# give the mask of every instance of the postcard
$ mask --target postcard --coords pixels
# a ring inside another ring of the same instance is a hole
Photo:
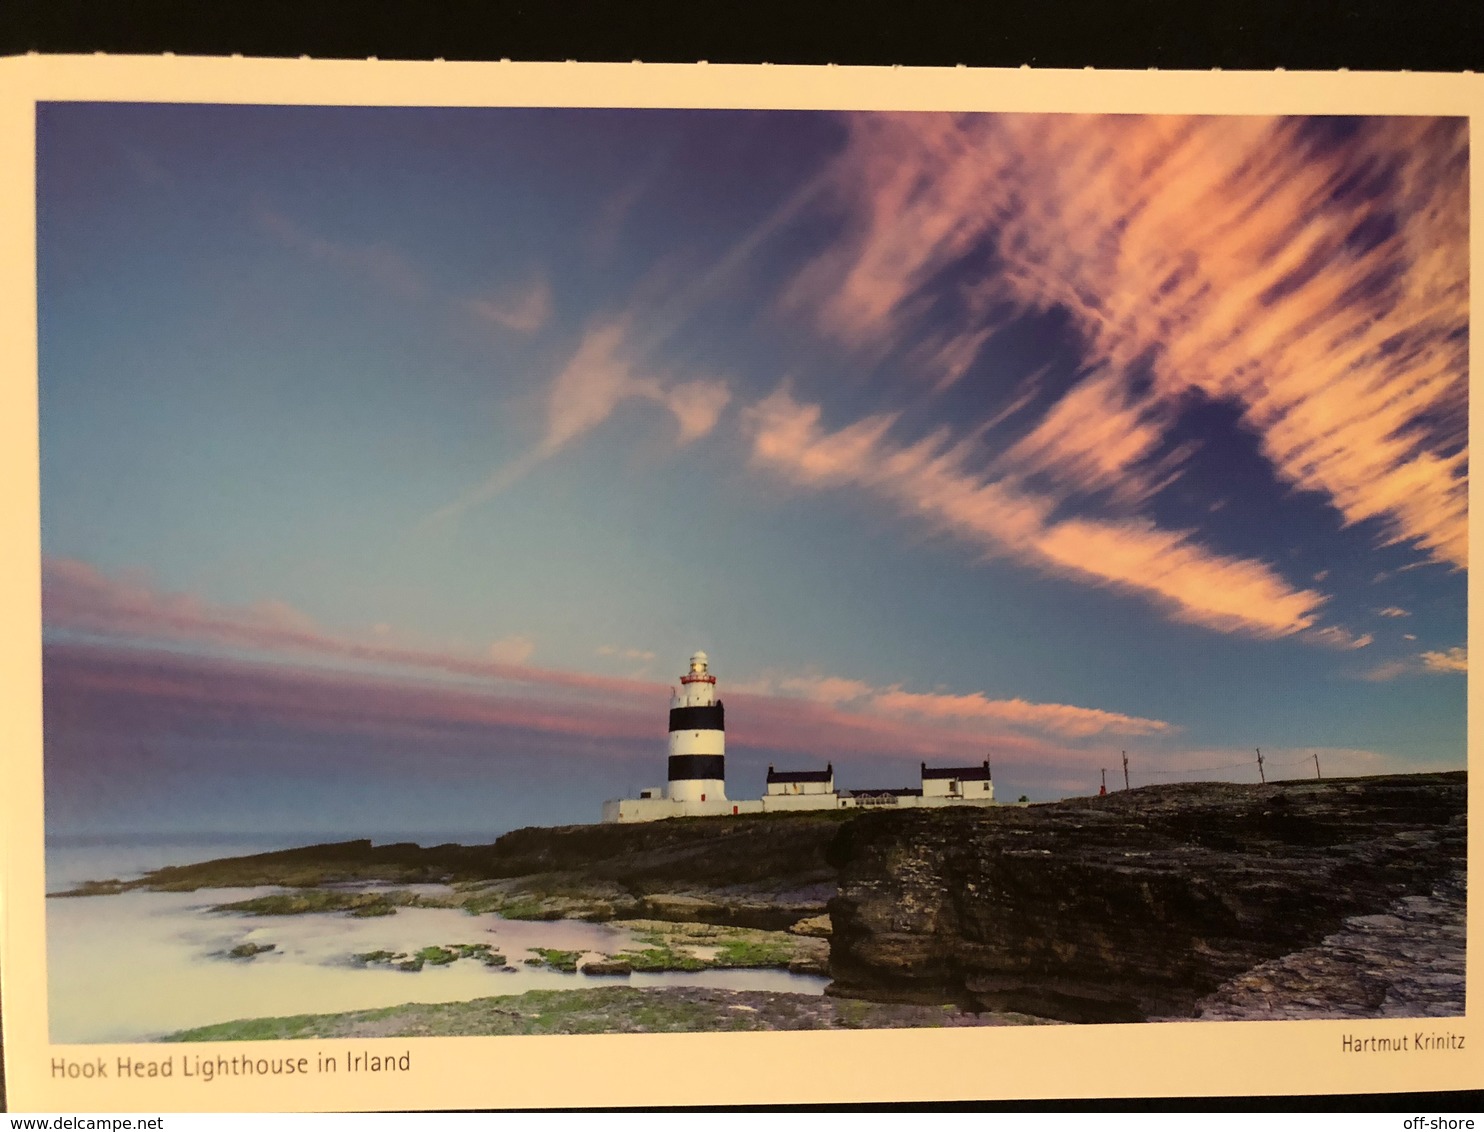
[[[1472,157],[1484,95],[1478,76],[1210,74],[28,57],[3,62],[4,308],[5,751],[0,902],[6,1081],[14,1109],[68,1111],[335,1110],[754,1104],[1445,1090],[1481,1085],[1478,963],[1466,963],[1470,837],[1468,605]]]

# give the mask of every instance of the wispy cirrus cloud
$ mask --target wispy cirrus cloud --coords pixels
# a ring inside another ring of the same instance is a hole
[[[688,444],[711,432],[730,398],[730,391],[723,381],[707,378],[682,380],[644,368],[631,349],[628,320],[622,319],[598,324],[586,333],[575,355],[553,381],[548,396],[546,432],[537,450],[546,458],[606,420],[623,400],[638,399],[658,403],[673,415],[679,428],[678,443]]]
[[[533,333],[547,324],[554,310],[550,285],[542,278],[522,287],[513,287],[468,299],[465,304],[467,310],[481,321],[523,334]]]
[[[748,410],[754,465],[811,488],[853,485],[893,504],[902,515],[993,553],[1008,556],[1051,574],[1138,594],[1165,609],[1172,618],[1218,630],[1267,637],[1287,636],[1313,627],[1324,596],[1313,590],[1292,588],[1275,570],[1260,561],[1216,553],[1201,545],[1190,532],[1164,531],[1140,516],[1110,519],[1055,517],[1056,499],[1022,489],[1009,480],[971,471],[972,448],[939,433],[909,445],[898,445],[887,436],[897,418],[888,414],[868,417],[830,433],[821,426],[821,407],[797,402],[785,386]]]
[[[309,230],[287,216],[271,208],[260,207],[255,214],[259,226],[283,244],[322,262],[328,263],[355,277],[371,280],[387,290],[403,298],[415,298],[427,292],[428,285],[424,275],[399,251],[385,243],[330,239]]]
[[[800,271],[783,295],[785,307],[809,314],[821,331],[850,348],[883,355],[931,328],[940,367],[922,371],[939,388],[967,373],[995,309],[1064,310],[1085,340],[1087,364],[1126,381],[1124,408],[1148,422],[1190,390],[1237,405],[1280,481],[1327,498],[1347,524],[1375,522],[1381,541],[1412,543],[1440,563],[1466,563],[1467,234],[1468,136],[1464,119],[1301,120],[1284,118],[862,114],[847,119],[851,140],[834,168],[833,199],[843,224],[839,238]],[[1042,467],[1086,468],[1086,453],[1076,434],[1056,429],[1053,408],[1036,455]]]
[[[541,464],[607,420],[624,401],[641,400],[659,404],[676,419],[679,445],[687,445],[711,432],[732,396],[726,382],[710,377],[682,379],[650,369],[642,362],[632,344],[628,320],[622,318],[595,324],[586,332],[573,356],[552,381],[547,392],[544,436],[534,447],[494,471],[487,479],[434,513],[434,519],[447,519],[504,491]]]
[[[1135,408],[1122,381],[1106,373],[1082,380],[1052,406],[1036,426],[1001,455],[996,466],[1014,477],[1043,473],[1066,492],[1105,492],[1120,503],[1139,504],[1157,492],[1161,482],[1149,473],[1159,473],[1159,469],[1140,470],[1160,448],[1164,432],[1149,406]]]

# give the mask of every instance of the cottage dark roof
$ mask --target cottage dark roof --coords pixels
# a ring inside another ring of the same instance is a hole
[[[776,771],[770,763],[768,770],[767,783],[787,783],[828,782],[833,779],[832,762],[823,770],[791,771]]]
[[[847,792],[849,797],[857,798],[879,796],[896,796],[900,797],[913,796],[921,796],[922,792],[920,788],[890,788],[888,789],[875,789],[853,790]]]
[[[982,765],[973,767],[943,768],[928,768],[925,763],[922,764],[921,775],[923,779],[956,779],[966,781],[977,781],[988,780],[992,778],[989,761],[987,759]]]

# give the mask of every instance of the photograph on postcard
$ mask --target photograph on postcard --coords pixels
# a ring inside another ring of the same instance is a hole
[[[1469,161],[1466,118],[40,102],[35,114],[48,1028],[53,1043],[1035,1026],[1174,1021],[1454,1018],[1464,1015]]]

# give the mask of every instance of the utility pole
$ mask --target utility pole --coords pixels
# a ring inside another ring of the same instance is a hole
[[[1263,757],[1259,748],[1257,749],[1257,759],[1262,783],[1265,784],[1265,773],[1263,769]]]
[[[1313,756],[1316,769],[1316,779],[1322,779],[1322,774],[1320,769],[1320,765],[1317,753],[1316,751]]]
[[[1100,789],[1099,796],[1104,796],[1107,794],[1106,783],[1106,768],[1102,768],[1101,772],[1102,774],[1102,781]]]
[[[1126,750],[1122,752],[1122,759],[1125,782],[1125,789],[1129,790],[1128,756],[1127,758]]]

